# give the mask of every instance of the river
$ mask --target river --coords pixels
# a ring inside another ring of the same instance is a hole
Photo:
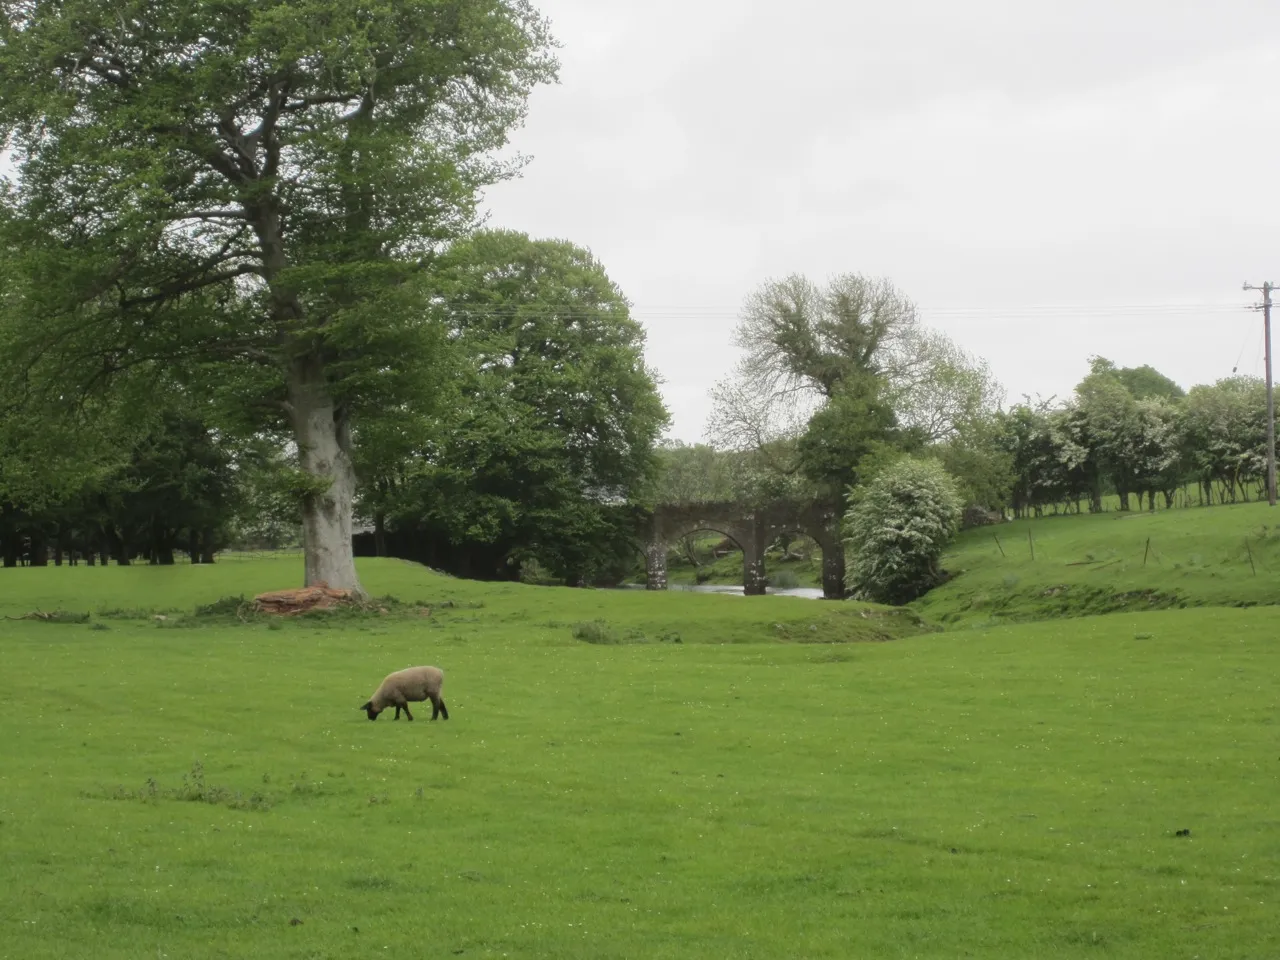
[[[690,592],[744,596],[744,588],[740,585],[704,584],[700,585],[684,584],[668,584],[668,591]],[[822,599],[823,591],[818,588],[797,588],[777,589],[770,587],[766,589],[767,595],[796,597],[810,599]],[[639,584],[624,584],[617,589],[644,590],[646,586]]]

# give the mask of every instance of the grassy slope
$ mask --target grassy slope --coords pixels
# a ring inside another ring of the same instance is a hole
[[[948,623],[979,623],[1182,606],[1226,606],[1280,603],[1280,514],[1263,503],[1138,514],[1113,513],[1023,521],[963,532],[943,563],[956,578],[927,595],[916,606],[928,619]],[[1028,530],[1034,540],[1035,560],[1031,559]],[[1148,538],[1151,551],[1143,564]],[[999,536],[1004,556],[994,537]]]
[[[649,632],[677,623],[687,639],[764,639],[778,622],[810,623],[836,606],[801,600],[543,590],[442,581],[406,564],[371,561],[362,566],[372,589],[436,602],[433,619],[168,628],[114,620],[109,628],[0,622],[0,740],[0,956],[337,958],[386,952],[471,957],[1177,957],[1265,957],[1280,953],[1275,713],[1280,694],[1279,610],[1190,610],[920,636],[899,643],[841,646],[777,643],[586,646],[558,625],[590,616]],[[203,569],[0,571],[0,601],[6,608],[188,605],[292,581],[297,568],[265,561]],[[415,661],[444,665],[451,721],[371,724],[355,709],[385,671]],[[207,784],[265,798],[258,809],[169,798],[198,759]]]
[[[390,595],[432,607],[433,617],[423,625],[431,631],[465,629],[480,636],[505,638],[517,627],[524,641],[553,645],[566,641],[576,624],[603,619],[622,636],[640,634],[652,641],[677,633],[685,643],[741,643],[775,640],[818,642],[894,639],[923,629],[915,612],[866,604],[830,604],[795,598],[769,598],[769,607],[761,608],[759,598],[645,592],[640,590],[572,590],[507,583],[481,583],[435,575],[416,564],[395,560],[359,560],[362,582],[374,596]],[[114,616],[134,608],[179,613],[226,596],[245,595],[298,585],[301,560],[245,560],[207,566],[28,568],[0,571],[0,615],[16,616],[35,610],[107,611]]]

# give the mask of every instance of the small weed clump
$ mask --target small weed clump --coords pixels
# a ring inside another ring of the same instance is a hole
[[[624,634],[620,633],[603,620],[594,620],[577,624],[571,631],[574,638],[583,642],[600,645],[617,645],[647,643],[648,639],[642,632],[634,629]],[[677,638],[674,642],[680,642],[676,634]]]
[[[59,610],[51,611],[34,611],[18,617],[8,617],[4,619],[30,621],[61,624],[83,624],[89,621],[91,615],[87,612],[80,612]]]
[[[180,787],[162,789],[155,777],[149,777],[141,788],[133,791],[121,786],[105,791],[105,798],[115,800],[139,800],[149,803],[156,803],[162,800],[205,803],[237,810],[252,810],[263,811],[271,809],[275,802],[272,797],[256,791],[249,794],[222,786],[209,784],[206,780],[202,763],[197,759],[189,773],[183,775]]]
[[[787,569],[783,569],[769,575],[769,586],[775,589],[784,590],[798,589],[801,585],[799,578],[794,571]]]

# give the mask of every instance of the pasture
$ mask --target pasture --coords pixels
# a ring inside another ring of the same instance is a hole
[[[909,614],[807,600],[572,590],[458,582],[397,561],[362,561],[366,587],[407,602],[381,617],[317,616],[271,624],[224,609],[193,618],[196,605],[296,583],[297,561],[260,560],[204,566],[0,570],[0,614],[57,609],[94,612],[83,625],[0,620],[0,956],[40,958],[455,956],[470,958],[983,957],[1271,957],[1280,953],[1280,814],[1278,609],[1191,609],[937,632]],[[386,672],[415,662],[443,666],[450,722],[367,721],[358,708]],[[581,623],[603,623],[616,645],[587,644],[574,636]]]
[[[973,529],[961,533],[942,561],[952,578],[912,606],[926,617],[942,624],[984,624],[1036,620],[1114,612],[1206,606],[1246,606],[1280,604],[1280,513],[1263,502],[1178,510],[1050,517]]]

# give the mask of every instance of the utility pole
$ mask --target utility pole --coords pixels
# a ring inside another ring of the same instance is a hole
[[[1268,499],[1270,506],[1275,507],[1277,502],[1275,417],[1274,408],[1272,365],[1271,312],[1272,301],[1271,295],[1276,285],[1270,282],[1264,282],[1261,287],[1244,284],[1244,291],[1259,290],[1263,293],[1262,311],[1264,315],[1265,365],[1267,400],[1267,481]]]

